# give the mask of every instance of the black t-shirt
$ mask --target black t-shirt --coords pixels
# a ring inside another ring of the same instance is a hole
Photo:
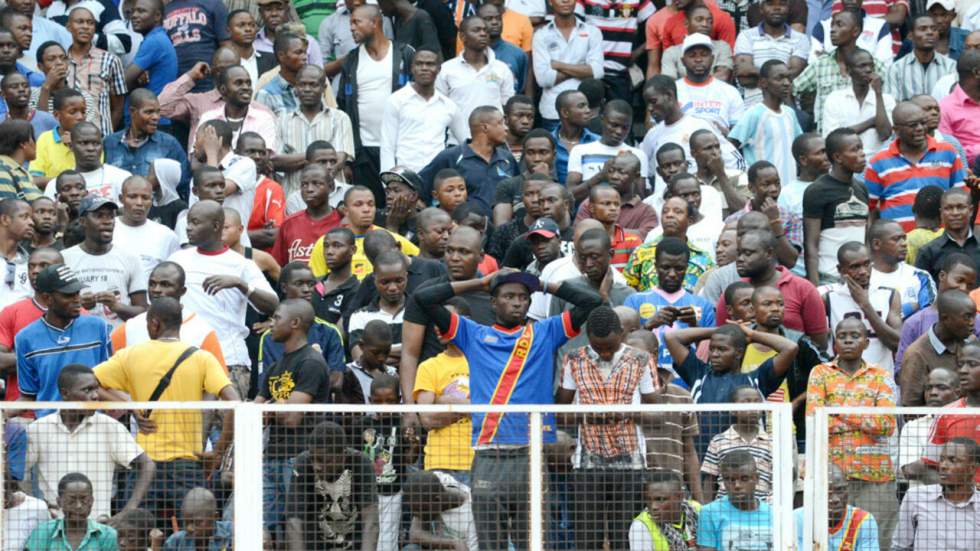
[[[286,354],[270,368],[259,391],[259,395],[270,402],[285,403],[294,392],[301,392],[311,395],[314,403],[330,403],[330,385],[329,370],[321,352],[307,344],[298,350]],[[299,427],[291,428],[279,425],[273,417],[269,430],[269,438],[265,453],[268,458],[286,458],[298,456],[305,447],[303,436],[320,420],[318,414],[306,413]]]
[[[295,471],[287,497],[286,517],[300,519],[303,525],[304,549],[319,551],[334,551],[359,549],[363,530],[360,514],[365,507],[378,504],[374,469],[371,463],[361,452],[347,449],[345,453],[346,464],[339,477],[329,480],[317,477],[308,451],[297,456]]]
[[[351,275],[349,279],[339,286],[329,292],[325,292],[325,283],[328,276],[324,276],[315,286],[311,301],[317,317],[332,324],[339,325],[343,314],[350,311],[350,306],[354,300],[360,284],[356,276]]]
[[[803,218],[819,218],[821,222],[821,230],[835,227],[837,222],[842,222],[854,220],[866,220],[868,215],[868,191],[865,185],[859,182],[844,182],[826,174],[821,176],[805,190],[803,201]]]
[[[522,191],[524,178],[523,174],[508,178],[498,183],[495,191],[494,200],[494,206],[498,204],[510,204],[516,209],[522,202]]]
[[[446,268],[442,262],[430,259],[415,257],[410,257],[410,263],[407,271],[408,275],[405,294],[409,295],[425,282],[446,275]],[[373,272],[365,277],[350,303],[344,311],[344,316],[348,317],[355,311],[376,302],[378,296]]]
[[[499,261],[503,259],[510,244],[530,229],[524,221],[524,215],[513,219],[509,222],[497,228],[489,240],[485,249],[485,252]]]
[[[445,349],[437,337],[434,326],[422,306],[415,300],[414,293],[407,301],[403,321],[426,326],[425,334],[422,348],[419,358],[419,363],[437,355]],[[489,326],[495,322],[495,317],[490,304],[490,293],[479,291],[459,295],[469,305],[471,312],[469,318],[478,323]],[[426,283],[426,285],[451,282],[448,275],[443,275]]]
[[[354,428],[355,444],[373,464],[376,481],[376,487],[379,494],[390,495],[398,493],[401,489],[401,482],[408,465],[414,462],[414,458],[410,457],[411,445],[402,437],[400,416],[388,414],[371,417],[363,416]]]

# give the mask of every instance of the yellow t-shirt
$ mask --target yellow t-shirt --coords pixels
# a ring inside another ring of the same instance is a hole
[[[351,268],[352,274],[361,280],[373,272],[373,267],[364,252],[364,239],[365,235],[355,235],[355,243],[356,249],[351,261]],[[323,236],[316,241],[308,263],[315,277],[319,278],[327,274],[330,270],[326,263],[323,248]],[[395,239],[403,253],[410,256],[417,256],[420,252],[418,247],[401,235],[391,232],[380,226],[374,225],[371,230],[387,230]]]
[[[922,247],[944,233],[942,229],[936,230],[932,230],[924,228],[915,228],[907,234],[907,251],[906,262],[914,267],[918,252]]]
[[[424,469],[429,470],[437,469],[456,470],[470,470],[474,453],[471,445],[472,433],[472,422],[468,416],[451,425],[430,431],[424,451]],[[469,368],[465,356],[449,356],[444,352],[421,363],[418,368],[413,395],[417,396],[420,391],[431,391],[437,396],[455,394],[469,398]]]
[[[765,350],[754,343],[750,343],[747,347],[742,361],[741,372],[746,373],[756,369],[766,360],[776,356],[776,350],[766,348]],[[767,397],[767,402],[786,403],[790,402],[790,396],[787,382],[784,380],[776,391]]]
[[[110,359],[93,368],[101,386],[125,392],[135,401],[148,401],[159,382],[189,345],[182,342],[151,340],[116,352]],[[157,432],[148,435],[141,433],[136,436],[137,442],[154,461],[168,461],[176,459],[195,459],[194,452],[203,451],[202,412],[194,410],[152,410],[151,418],[157,425]],[[164,402],[201,401],[205,392],[216,395],[231,383],[220,363],[208,352],[200,350],[184,360],[176,370],[169,385],[157,401]]]
[[[28,170],[32,176],[55,178],[64,171],[75,169],[75,161],[73,153],[68,146],[63,143],[57,128],[41,133],[36,142],[36,159],[30,162]]]

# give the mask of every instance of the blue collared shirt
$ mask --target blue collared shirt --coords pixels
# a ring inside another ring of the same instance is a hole
[[[182,171],[178,189],[182,189],[189,183],[191,170],[186,152],[175,138],[165,132],[157,131],[150,135],[143,144],[135,148],[126,143],[125,138],[128,127],[109,135],[104,141],[105,155],[105,162],[130,172],[135,175],[146,176],[153,161],[162,158],[169,158],[180,162]]]
[[[261,103],[270,109],[276,116],[296,110],[299,106],[298,99],[296,95],[294,87],[280,75],[276,75],[271,81],[258,91],[255,97],[255,101]]]
[[[466,182],[468,199],[467,203],[479,205],[489,214],[492,210],[492,206],[497,183],[519,173],[518,163],[505,145],[498,146],[494,151],[489,163],[470,148],[468,140],[467,143],[446,149],[439,153],[419,174],[424,186],[422,197],[432,197],[433,184],[436,173],[445,168],[453,168],[460,172]]]
[[[228,521],[215,521],[215,529],[208,546],[208,551],[227,551],[232,549],[233,539],[232,523]],[[195,542],[186,532],[182,530],[170,536],[166,541],[164,547],[164,551],[196,551],[197,549]]]
[[[73,549],[69,543],[64,531],[64,519],[58,519],[45,522],[37,526],[31,534],[24,546],[24,551],[118,551],[117,534],[115,529],[109,526],[98,523],[92,520],[88,520],[87,531],[79,546]]]
[[[564,145],[559,137],[559,133],[561,126],[559,125],[552,133],[556,143],[556,147],[555,170],[560,184],[564,185],[567,177],[567,169],[570,152]],[[580,140],[577,144],[588,144],[599,140],[600,136],[592,132],[586,128],[583,128],[583,132]]]
[[[505,64],[509,67],[515,78],[515,93],[521,93],[524,89],[525,78],[527,73],[528,55],[518,47],[500,38],[495,44],[491,44],[490,47],[494,53],[497,59]]]

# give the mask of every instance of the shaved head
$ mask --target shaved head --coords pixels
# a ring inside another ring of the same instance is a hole
[[[309,301],[301,299],[290,299],[282,302],[279,307],[280,312],[282,317],[289,320],[296,319],[300,320],[301,325],[304,331],[308,330],[312,326],[315,315],[312,305]]]
[[[191,513],[212,512],[217,510],[217,504],[215,496],[207,489],[198,487],[190,490],[185,496],[182,509],[185,515]]]
[[[474,251],[478,251],[482,250],[482,244],[483,238],[481,233],[473,228],[468,226],[458,226],[453,232],[450,237],[450,246],[461,247]]]
[[[217,222],[219,227],[223,225],[225,217],[224,210],[220,204],[211,200],[205,200],[197,203],[191,207],[188,214],[192,214],[197,216],[210,222]]]

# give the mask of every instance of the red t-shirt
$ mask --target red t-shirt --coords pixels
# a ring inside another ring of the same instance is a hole
[[[311,218],[305,210],[289,215],[281,224],[275,241],[269,252],[281,266],[292,261],[308,262],[317,239],[324,236],[326,232],[340,225],[342,215],[334,208],[330,214],[318,220]]]
[[[286,202],[284,192],[279,184],[266,176],[262,176],[257,184],[252,209],[247,226],[248,230],[262,229],[270,220],[274,227],[280,227],[285,217],[285,206]]]
[[[938,465],[943,444],[955,438],[959,437],[968,438],[980,444],[980,415],[940,415],[935,418],[923,460],[926,464]],[[954,409],[968,407],[964,397],[944,407]],[[975,475],[975,482],[980,485],[980,468],[978,468]]]
[[[685,23],[685,14],[681,11],[657,18],[660,13],[669,11],[665,9],[659,11],[646,21],[646,48],[650,49],[659,46],[661,53],[671,46],[682,44],[687,34]],[[714,0],[705,0],[704,3],[712,13],[713,25],[710,38],[714,40],[725,40],[733,49],[736,37],[735,23],[731,16],[720,8]]]
[[[0,311],[0,344],[13,352],[14,346],[14,340],[17,333],[26,326],[42,317],[45,311],[31,298],[26,298],[10,305]],[[14,401],[20,396],[16,368],[6,376],[6,401]]]
[[[787,328],[810,335],[825,333],[829,332],[829,326],[825,306],[815,286],[809,281],[794,274],[782,266],[777,266],[777,270],[780,274],[776,286],[783,296],[785,308],[784,313],[784,324]],[[727,320],[727,313],[724,295],[718,298],[716,309],[716,318],[717,326],[723,325]],[[741,278],[741,281],[748,281],[748,278]]]

